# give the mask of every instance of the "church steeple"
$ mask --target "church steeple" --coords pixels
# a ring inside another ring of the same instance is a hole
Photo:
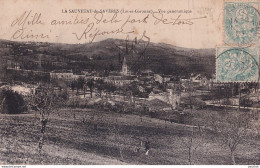
[[[123,66],[126,65],[126,58],[124,56],[123,62]]]
[[[128,67],[126,63],[126,59],[124,56],[122,67],[122,73],[123,75],[127,75],[128,73]]]

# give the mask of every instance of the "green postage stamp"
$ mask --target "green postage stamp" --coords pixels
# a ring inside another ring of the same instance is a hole
[[[259,47],[249,47],[245,48],[239,47],[217,47],[216,50],[216,81],[219,82],[257,82],[259,79]]]
[[[256,44],[258,41],[259,18],[259,2],[225,2],[224,5],[224,41],[226,44],[243,45],[247,45]]]

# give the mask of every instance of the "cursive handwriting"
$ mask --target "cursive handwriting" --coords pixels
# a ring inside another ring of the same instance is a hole
[[[33,15],[31,9],[30,11],[26,11],[19,16],[19,17],[12,21],[11,26],[12,27],[17,27],[19,28],[15,30],[11,37],[13,39],[48,39],[49,37],[49,35],[48,34],[40,33],[34,33],[32,29],[28,29],[28,27],[32,27],[36,25],[43,25],[43,23],[41,19],[41,13],[34,13]]]
[[[150,37],[147,36],[146,31],[145,32],[144,30],[142,35],[138,40],[138,37],[134,37],[133,41],[132,39],[131,41],[129,35],[127,35],[125,40],[126,46],[126,54],[132,53],[139,53],[140,56],[144,54],[147,48],[150,43]],[[138,45],[142,45],[140,46],[144,49],[142,50],[140,51],[142,52],[138,52],[137,50],[137,47]]]
[[[23,28],[16,30],[14,34],[13,34],[11,38],[14,39],[45,39],[47,38],[48,40],[49,36],[48,34],[39,33],[35,33],[31,30],[27,31],[27,29],[26,28]]]
[[[41,20],[41,13],[34,13],[32,16],[32,11],[30,10],[29,12],[27,11],[24,12],[21,16],[16,19],[11,23],[11,27],[18,26],[22,28],[22,29],[26,27],[28,25],[32,25],[43,24],[43,22]]]
[[[76,39],[79,40],[85,39],[89,39],[89,43],[92,43],[98,36],[102,36],[114,34],[131,34],[136,32],[132,30],[125,30],[125,28],[127,24],[142,23],[147,23],[147,18],[148,20],[149,15],[141,19],[135,19],[130,17],[130,14],[125,21],[122,20],[117,18],[118,14],[116,12],[110,19],[104,18],[104,14],[99,12],[94,15],[94,20],[93,22],[89,22],[88,24],[82,32],[74,32],[71,34],[75,35]],[[100,29],[94,26],[101,24],[101,23],[106,24],[118,24],[118,27],[114,29],[106,31]]]
[[[119,52],[119,62],[122,63],[122,58],[121,54],[128,57],[132,57],[134,61],[130,69],[134,68],[137,62],[142,61],[140,60],[145,60],[145,52],[149,45],[151,38],[146,35],[146,31],[143,31],[141,37],[134,36],[134,37],[130,39],[129,33],[126,37],[125,40],[125,45],[119,44],[117,44],[113,42]]]
[[[152,15],[155,20],[154,23],[154,25],[156,25],[160,23],[164,24],[173,25],[192,25],[195,23],[192,21],[199,19],[207,18],[206,16],[195,18],[182,19],[181,16],[183,15],[179,14],[176,18],[165,18],[163,14],[164,13],[154,12],[153,11]]]
[[[122,21],[123,20],[118,20],[117,17],[117,13],[114,14],[110,19],[106,19],[104,18],[104,14],[100,12],[97,12],[94,16],[95,21],[96,19],[96,24],[103,23],[118,23]]]
[[[126,20],[121,26],[121,28],[124,28],[128,23],[132,24],[136,23],[140,24],[141,23],[148,23],[147,19],[149,18],[149,14],[143,18],[139,19],[134,19],[129,16],[131,15],[128,16]]]
[[[76,32],[72,32],[77,41],[86,40],[91,43],[97,39],[98,37],[110,35],[115,35],[119,34],[128,36],[132,34],[139,34],[137,29],[132,25],[136,24],[144,24],[153,23],[154,26],[161,24],[166,25],[193,25],[196,19],[197,20],[206,18],[206,16],[191,18],[183,18],[182,14],[177,15],[169,17],[160,12],[152,12],[147,14],[140,17],[136,15],[129,15],[122,17],[123,14],[117,13],[112,14],[114,15],[106,15],[101,12],[96,12],[94,15],[86,17],[86,15],[82,16],[76,15],[64,20],[54,19],[49,23],[52,27],[57,26],[82,25],[84,25],[83,29]],[[35,32],[34,31],[33,27],[42,25],[47,24],[42,21],[42,14],[31,10],[25,11],[19,16],[11,22],[11,27],[15,29],[11,37],[13,39],[50,39],[50,34]],[[143,33],[143,37],[145,37],[145,33]],[[141,31],[146,32],[146,29]],[[107,27],[107,30],[103,29]]]
[[[114,34],[127,34],[134,33],[134,31],[125,32],[124,29],[120,28],[119,28],[112,30],[107,31],[103,31],[100,29],[93,29],[94,25],[93,23],[90,23],[84,30],[82,33],[71,33],[74,34],[77,40],[82,40],[83,38],[85,39],[89,39],[89,43],[92,43],[95,39],[96,37],[101,36],[109,35]]]

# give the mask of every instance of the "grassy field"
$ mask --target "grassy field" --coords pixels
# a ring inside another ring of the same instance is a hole
[[[39,154],[38,143],[40,136],[40,122],[38,114],[33,113],[14,115],[0,114],[0,164],[172,164],[176,165],[189,164],[188,155],[190,143],[190,137],[193,137],[191,164],[232,164],[228,149],[219,143],[218,138],[213,132],[207,129],[199,129],[196,127],[180,124],[167,122],[146,116],[141,117],[137,115],[129,114],[121,114],[98,110],[88,109],[72,109],[61,109],[52,113],[49,118],[45,135],[44,146]],[[238,164],[260,164],[260,143],[259,138],[252,138],[248,137],[239,145],[236,154],[236,160]],[[149,155],[145,155],[145,150],[140,141],[151,141],[151,149]],[[140,147],[140,152],[135,150]]]

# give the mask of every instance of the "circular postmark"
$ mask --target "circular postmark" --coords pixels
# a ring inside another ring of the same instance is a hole
[[[216,68],[216,76],[217,82],[258,82],[259,80],[259,48],[257,47],[242,48],[236,47],[219,47],[218,49],[217,47]]]
[[[259,3],[257,2],[227,2],[229,3],[225,3],[225,14],[224,18],[225,38],[225,43],[230,44],[238,44],[243,45],[255,43],[258,41],[259,20],[259,16],[258,7]]]

